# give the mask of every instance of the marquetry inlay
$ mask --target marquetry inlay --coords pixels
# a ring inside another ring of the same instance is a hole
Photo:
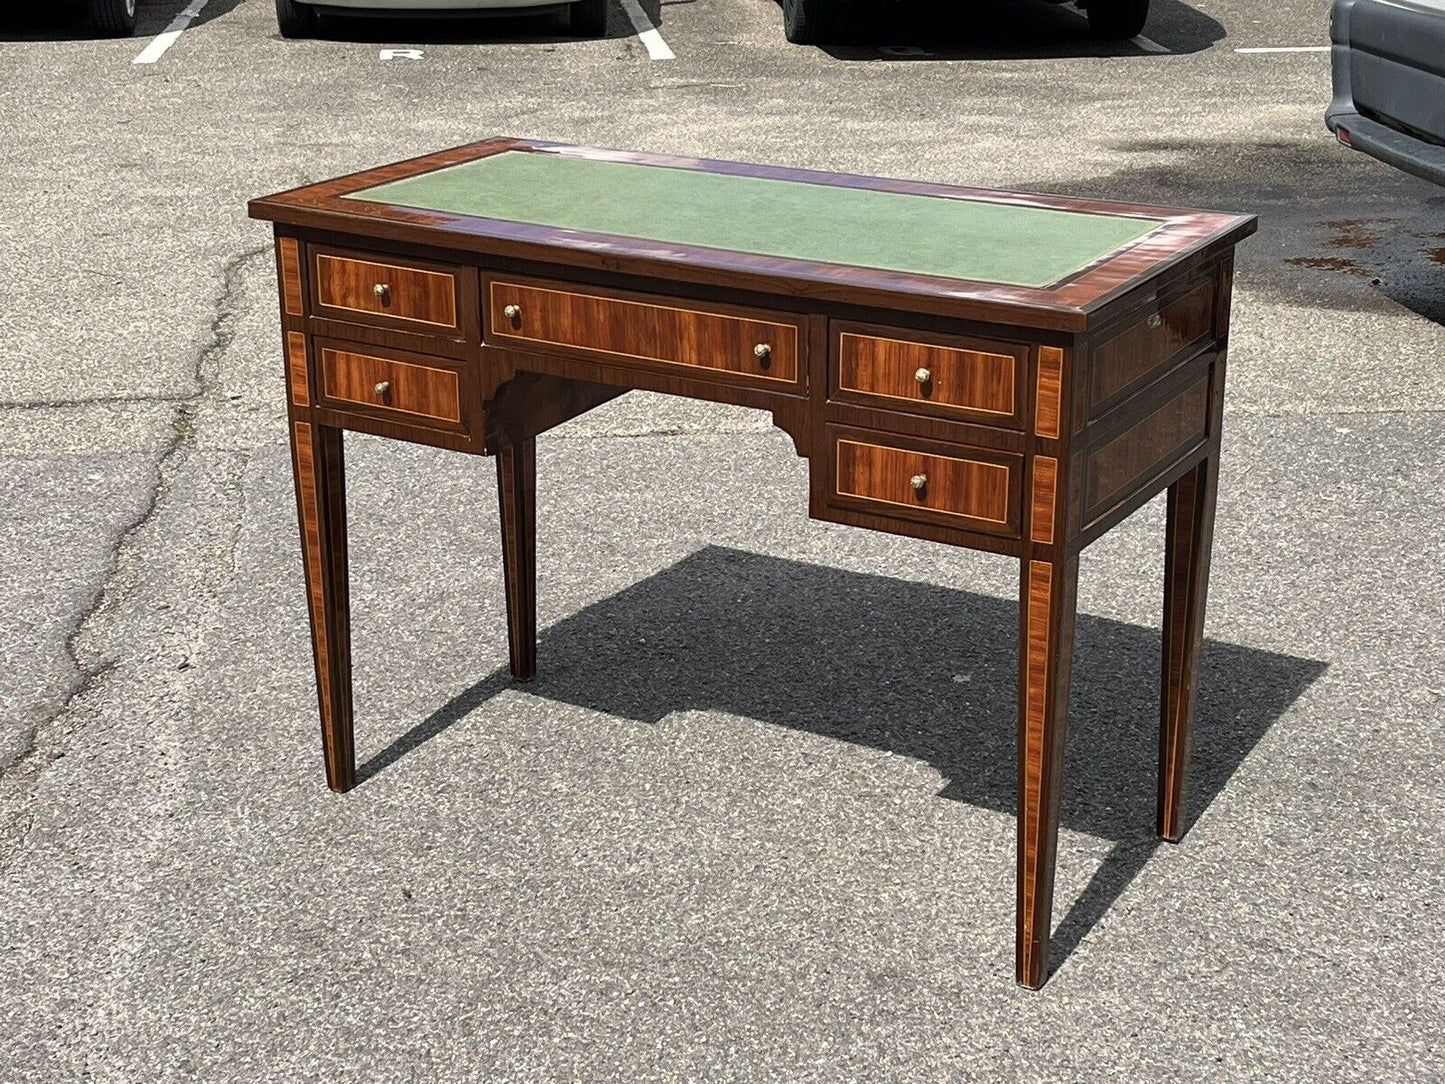
[[[299,316],[303,314],[302,290],[298,242],[293,238],[285,237],[277,241],[280,254],[283,302],[285,311],[288,315]]]
[[[295,468],[301,511],[308,596],[311,613],[319,692],[324,725],[322,729],[328,762],[334,762],[335,751],[333,745],[331,687],[329,664],[329,633],[326,614],[319,502],[312,427],[308,422],[295,422],[294,429]]]
[[[1042,795],[1047,714],[1050,643],[1049,638],[1053,567],[1049,562],[1031,561],[1029,567],[1027,610],[1027,655],[1025,671],[1025,731],[1023,736],[1022,793],[1020,804],[1020,845],[1023,849],[1020,918],[1022,925],[1020,973],[1032,974],[1032,958],[1036,941],[1033,927],[1039,867],[1037,855],[1041,835]]]
[[[292,331],[287,333],[287,355],[291,396],[294,403],[299,406],[309,406],[309,388],[306,343],[304,334]]]
[[[1057,461],[1054,457],[1039,455],[1033,460],[1033,475],[1030,536],[1033,541],[1045,545],[1051,545],[1054,540],[1056,510]]]
[[[1064,353],[1061,348],[1044,346],[1039,348],[1038,368],[1035,413],[1035,431],[1038,436],[1057,439],[1060,433],[1060,407]]]

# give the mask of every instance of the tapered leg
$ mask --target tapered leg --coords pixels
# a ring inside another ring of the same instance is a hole
[[[535,556],[535,439],[529,438],[499,451],[496,456],[511,670],[518,681],[532,681],[536,671]]]
[[[1217,455],[1203,462],[1170,487],[1167,500],[1161,723],[1157,818],[1157,832],[1168,841],[1178,842],[1185,830],[1186,774],[1194,720],[1217,487]]]
[[[292,426],[293,460],[321,717],[323,749],[328,786],[339,793],[348,790],[354,785],[354,759],[344,467],[341,430],[297,419]]]
[[[1076,610],[1077,556],[1061,561],[1024,561],[1022,574],[1020,642],[1016,974],[1019,984],[1037,990],[1046,979],[1069,686],[1070,663]]]

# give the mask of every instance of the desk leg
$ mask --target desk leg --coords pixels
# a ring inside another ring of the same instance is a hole
[[[1022,567],[1019,708],[1018,827],[1016,946],[1016,979],[1022,985],[1035,990],[1042,985],[1047,975],[1059,809],[1063,770],[1071,654],[1075,619],[1078,558],[1055,561],[1025,560]]]
[[[536,672],[535,439],[529,438],[498,451],[496,455],[511,672],[518,681],[532,681]]]
[[[339,793],[354,786],[354,759],[345,496],[342,431],[299,419],[292,426],[293,459],[321,717],[323,748],[328,786]]]
[[[1165,839],[1176,843],[1185,832],[1186,774],[1194,720],[1217,487],[1217,452],[1169,487],[1167,503],[1161,725],[1157,817],[1157,831]]]

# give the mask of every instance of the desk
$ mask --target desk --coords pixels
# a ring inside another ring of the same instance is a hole
[[[494,139],[252,201],[250,214],[275,223],[290,430],[328,785],[345,792],[355,781],[342,431],[352,430],[496,458],[511,671],[522,682],[535,675],[535,436],[632,388],[767,409],[809,464],[811,517],[1007,555],[1019,561],[1017,980],[1036,989],[1046,976],[1079,552],[1162,490],[1168,490],[1157,830],[1170,841],[1180,838],[1215,506],[1234,246],[1256,229],[1254,217],[1138,206]]]

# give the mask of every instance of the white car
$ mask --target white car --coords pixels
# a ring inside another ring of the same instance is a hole
[[[608,0],[549,0],[418,0],[324,0],[320,3],[311,3],[300,0],[275,0],[278,24],[282,37],[297,38],[312,36],[316,29],[318,13],[352,14],[414,12],[419,15],[510,10],[520,13],[568,8],[572,31],[582,36],[599,37],[605,35]]]

